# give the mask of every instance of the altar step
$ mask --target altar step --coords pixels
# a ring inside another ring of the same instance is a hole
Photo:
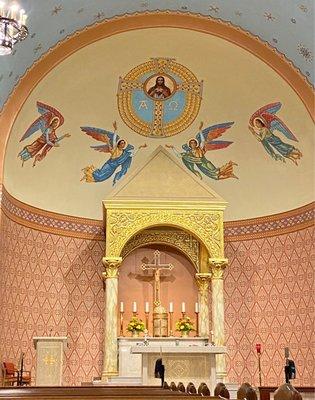
[[[128,377],[112,376],[114,377],[109,377],[108,382],[101,381],[101,379],[99,379],[93,380],[93,386],[141,386],[142,382],[141,377]]]

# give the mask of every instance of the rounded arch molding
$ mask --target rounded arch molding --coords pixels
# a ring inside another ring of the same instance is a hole
[[[121,252],[122,259],[124,259],[135,250],[148,245],[165,245],[175,249],[182,253],[192,264],[195,268],[197,272],[200,272],[200,242],[191,234],[182,230],[176,229],[148,229],[135,234],[126,244]]]
[[[274,69],[294,90],[304,104],[312,118],[314,119],[313,98],[313,89],[306,79],[284,55],[280,53],[263,41],[238,27],[226,22],[197,14],[166,11],[154,11],[141,13],[128,14],[103,21],[76,33],[58,44],[42,56],[24,75],[8,99],[0,115],[0,122],[2,129],[2,134],[0,140],[0,179],[2,183],[4,153],[10,132],[16,118],[25,101],[36,86],[50,71],[65,59],[80,49],[94,42],[110,36],[132,30],[160,27],[168,27],[179,28],[197,31],[220,37],[250,52]]]

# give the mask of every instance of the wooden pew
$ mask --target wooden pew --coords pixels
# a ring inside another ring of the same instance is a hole
[[[175,400],[200,400],[200,395],[184,393],[168,390],[158,387],[138,386],[120,387],[109,386],[97,387],[93,386],[65,387],[14,387],[0,388],[0,399],[13,400],[71,400],[102,400],[100,399],[109,400]],[[219,400],[219,398],[209,397],[210,399]]]

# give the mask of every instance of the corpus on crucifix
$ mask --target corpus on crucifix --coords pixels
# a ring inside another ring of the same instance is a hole
[[[167,264],[162,264],[160,260],[161,252],[157,250],[154,252],[154,256],[153,263],[143,263],[141,266],[142,270],[153,270],[154,272],[154,305],[157,307],[161,305],[160,292],[160,274],[161,270],[171,270],[173,269],[173,265],[171,263]]]
[[[162,264],[160,260],[161,252],[157,250],[154,253],[154,258],[152,263],[143,263],[141,266],[142,270],[147,271],[152,270],[154,273],[154,302],[153,325],[153,336],[168,336],[168,315],[165,309],[161,304],[160,291],[160,287],[161,283],[160,280],[161,274],[160,276],[161,271],[166,270],[172,270],[173,266],[171,263],[167,264]]]

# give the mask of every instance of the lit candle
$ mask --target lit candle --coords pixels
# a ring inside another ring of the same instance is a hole
[[[195,305],[195,313],[199,313],[199,303],[196,302]]]
[[[23,16],[25,12],[22,8],[20,11],[19,20],[19,24],[22,25],[23,25]]]
[[[132,312],[136,313],[137,311],[137,304],[138,303],[134,302],[133,301]]]
[[[120,302],[120,312],[124,312],[124,303],[122,302]]]
[[[23,14],[22,23],[22,25],[26,25],[27,15],[25,14]]]
[[[182,313],[185,313],[186,309],[185,311],[185,302],[182,302]]]
[[[170,302],[169,305],[169,311],[171,314],[174,310],[173,306],[173,302]]]
[[[148,313],[149,313],[149,302],[145,302],[145,312]]]
[[[210,331],[211,337],[211,343],[214,343],[214,334],[213,330]]]
[[[16,19],[17,12],[19,7],[18,6],[14,4],[14,6],[13,4],[10,8],[11,14],[10,18],[12,19]]]

